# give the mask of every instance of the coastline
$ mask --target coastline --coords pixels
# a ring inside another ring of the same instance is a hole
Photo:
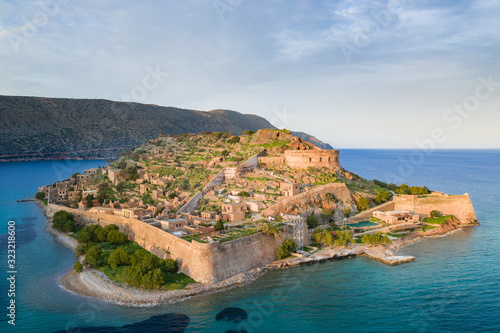
[[[135,288],[119,284],[111,280],[103,273],[95,269],[86,269],[80,273],[71,270],[61,277],[60,282],[62,287],[68,291],[81,296],[88,297],[94,297],[110,303],[126,306],[147,307],[173,303],[184,300],[191,297],[205,295],[226,290],[249,283],[265,273],[265,270],[261,268],[254,269],[213,284],[194,284],[188,285],[186,289],[163,291],[152,291]],[[57,241],[74,251],[79,243],[76,240],[52,228],[51,223],[52,219],[47,217],[45,231],[52,235]],[[34,199],[34,201],[46,216],[46,207],[43,202]]]
[[[451,228],[439,228],[427,234],[422,233],[398,240],[388,247],[378,246],[372,247],[364,245],[354,245],[352,249],[338,248],[320,250],[314,255],[308,258],[291,258],[273,262],[262,268],[257,268],[234,276],[225,280],[211,284],[189,284],[186,289],[163,291],[154,291],[138,289],[117,283],[111,280],[103,273],[95,269],[86,268],[81,274],[71,270],[60,279],[61,286],[68,291],[84,297],[94,297],[107,302],[123,306],[147,307],[175,303],[193,297],[228,290],[235,287],[244,285],[255,280],[269,270],[295,267],[306,264],[310,264],[355,257],[361,255],[369,255],[374,253],[383,258],[398,257],[402,258],[401,263],[410,261],[407,256],[401,256],[396,253],[406,246],[413,244],[426,238],[444,237],[462,230],[465,225],[456,224]],[[74,251],[79,243],[71,237],[52,228],[51,223],[52,219],[47,218],[45,230],[52,235],[56,240]],[[34,200],[43,212],[46,216],[46,206],[40,200]],[[367,248],[371,254],[364,254]],[[387,260],[380,260],[390,264]]]

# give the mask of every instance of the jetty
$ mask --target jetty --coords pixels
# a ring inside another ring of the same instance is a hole
[[[374,259],[389,265],[398,265],[416,260],[414,256],[405,256],[395,255],[389,250],[379,247],[368,248],[365,246],[356,245],[349,249],[343,248],[322,249],[309,255],[307,254],[295,254],[293,258],[288,258],[280,260],[268,264],[263,268],[266,270],[280,269],[289,268],[335,260],[341,260],[355,257],[365,255],[370,258]]]

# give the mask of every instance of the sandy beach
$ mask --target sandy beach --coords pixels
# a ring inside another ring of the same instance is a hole
[[[263,273],[263,269],[256,269],[246,273],[242,273],[220,282],[212,284],[195,284],[189,285],[186,289],[166,291],[148,291],[121,285],[112,281],[103,273],[94,269],[85,269],[81,274],[74,271],[70,271],[61,278],[61,283],[66,289],[79,295],[99,298],[105,301],[121,305],[132,306],[154,306],[177,302],[195,296],[208,294],[225,290],[238,286],[243,285],[255,279]]]

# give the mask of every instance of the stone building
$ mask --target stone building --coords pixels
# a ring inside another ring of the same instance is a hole
[[[319,150],[285,150],[285,163],[289,166],[294,168],[305,169],[309,167],[324,167],[338,169],[340,168],[339,157],[339,150]]]
[[[131,218],[135,218],[137,219],[144,215],[144,209],[140,208],[130,208],[126,209],[122,209],[122,215],[125,217]]]
[[[291,197],[300,194],[301,190],[300,189],[300,184],[296,183],[282,182],[280,184],[281,195],[288,197]]]
[[[201,212],[201,217],[204,219],[212,220],[217,218],[217,213],[212,211],[207,212],[205,211],[206,212]]]
[[[187,225],[187,221],[181,218],[177,218],[175,219],[161,220],[161,229],[168,231],[177,231],[181,230]]]
[[[301,150],[286,150],[282,156],[258,157],[259,163],[266,166],[287,165],[293,168],[301,169],[305,169],[309,167],[324,167],[334,169],[340,169],[339,154],[339,150],[325,150],[318,148],[317,149]]]
[[[245,215],[244,210],[245,206],[241,203],[223,203],[222,206],[222,215],[224,220],[233,222],[234,221],[239,221],[245,219]]]
[[[413,223],[419,221],[419,214],[413,213],[409,211],[405,210],[397,210],[395,211],[377,211],[373,212],[373,217],[378,218],[383,221],[391,225],[401,224],[406,223]]]
[[[119,183],[125,180],[125,178],[120,169],[113,169],[108,171],[108,177],[113,184],[114,185],[116,186]]]

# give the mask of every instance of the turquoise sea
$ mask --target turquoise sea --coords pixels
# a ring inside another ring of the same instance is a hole
[[[151,308],[122,307],[68,293],[58,285],[59,277],[71,269],[74,259],[73,253],[44,232],[45,218],[33,202],[19,203],[15,200],[30,198],[36,193],[38,185],[54,183],[86,168],[104,165],[104,161],[55,161],[8,163],[0,163],[0,219],[2,226],[0,247],[2,272],[0,296],[1,332],[183,332],[362,332],[500,332],[500,150],[440,150],[428,155],[419,155],[410,150],[341,150],[341,162],[344,167],[366,178],[400,182],[401,178],[410,184],[423,186],[453,194],[469,193],[481,225],[444,238],[426,240],[403,249],[402,253],[416,256],[416,261],[392,267],[364,257],[272,272],[247,285],[224,292],[190,299],[174,304]],[[7,323],[8,289],[6,232],[9,219],[16,222],[16,326]]]

